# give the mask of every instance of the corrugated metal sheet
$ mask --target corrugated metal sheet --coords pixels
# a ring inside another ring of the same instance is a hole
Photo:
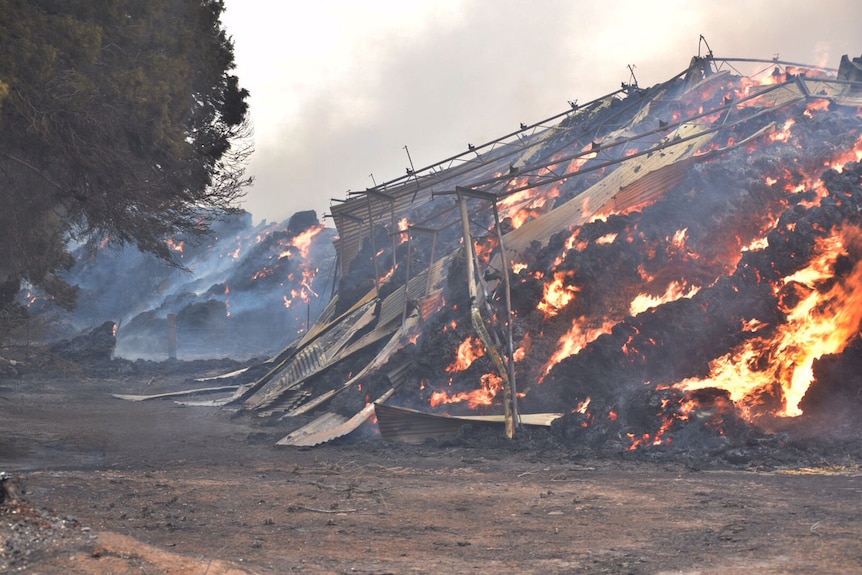
[[[426,413],[412,409],[386,405],[377,401],[374,405],[381,437],[386,441],[419,444],[428,440],[443,441],[456,439],[465,425],[478,426],[503,427],[505,423],[504,415],[478,416],[446,416]],[[520,414],[521,424],[529,426],[547,426],[564,414],[558,413],[548,414]]]
[[[703,126],[684,124],[668,137],[668,141],[695,136],[678,144],[671,144],[656,153],[633,158],[624,162],[616,169],[584,192],[548,213],[526,223],[503,237],[507,250],[517,257],[535,241],[546,244],[550,237],[557,233],[586,222],[597,213],[601,213],[606,205],[614,199],[621,189],[652,172],[690,156],[709,142],[715,136],[712,132],[697,136],[698,132],[704,132]],[[632,205],[639,203],[639,196],[630,196],[627,201]],[[620,201],[616,201],[619,210],[627,207]]]
[[[338,231],[336,246],[343,269],[347,269],[362,247],[370,232],[369,219],[377,226],[384,226],[392,234],[396,222],[418,208],[434,200],[433,193],[454,190],[456,184],[466,186],[507,173],[512,166],[529,171],[529,162],[541,151],[546,155],[551,154],[557,149],[570,145],[572,139],[582,136],[579,127],[610,108],[612,103],[620,101],[615,93],[597,99],[578,108],[556,115],[553,126],[535,126],[532,132],[517,132],[482,146],[482,152],[471,151],[452,158],[448,165],[438,164],[439,171],[427,172],[387,186],[381,186],[361,192],[346,201],[330,205],[330,213]]]
[[[346,435],[352,432],[374,415],[374,403],[369,403],[364,409],[346,421],[337,417],[329,417],[318,423],[312,422],[314,426],[313,430],[307,430],[307,426],[293,432],[276,443],[276,445],[289,446],[312,446],[327,442]],[[384,401],[392,395],[395,388],[391,388],[376,401]]]
[[[257,415],[262,418],[268,418],[292,409],[306,400],[312,395],[311,390],[301,389],[293,389],[282,393],[272,402],[267,407],[267,409],[258,411]]]
[[[373,301],[345,316],[341,316],[341,320],[333,323],[328,331],[322,331],[318,337],[295,355],[293,359],[268,377],[267,383],[259,388],[254,394],[245,401],[245,406],[251,409],[263,409],[276,401],[281,394],[297,386],[313,375],[342,359],[343,349],[359,329],[370,324],[375,319]]]
[[[201,388],[147,395],[119,394],[112,394],[113,397],[129,401],[144,401],[156,399],[162,399],[176,397],[182,397],[190,395],[197,395],[230,391],[236,390],[239,386],[235,385],[228,385],[226,386],[221,386]]]
[[[438,291],[444,278],[444,272],[450,265],[453,254],[449,254],[435,261],[433,265],[411,278],[409,282],[409,298],[417,301],[427,295],[427,285],[431,285],[432,293]],[[384,300],[381,305],[379,325],[388,325],[396,320],[400,322],[403,314],[405,294],[405,287],[401,286]],[[428,279],[428,273],[432,275],[429,283]]]
[[[390,339],[377,354],[373,360],[369,362],[357,373],[341,386],[335,389],[323,393],[290,412],[286,414],[286,418],[301,415],[310,411],[322,405],[340,393],[344,392],[367,375],[371,371],[380,367],[388,361],[392,354],[403,346],[402,337],[402,332],[400,327],[392,334]],[[402,381],[390,379],[393,387],[398,387]],[[417,318],[412,318],[410,323],[408,323],[408,332],[410,327],[415,324]]]
[[[278,445],[301,445],[310,436],[333,429],[347,422],[348,417],[332,412],[325,412],[308,424],[296,430],[277,442]]]

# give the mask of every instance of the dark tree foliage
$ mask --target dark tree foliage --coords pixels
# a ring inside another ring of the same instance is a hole
[[[0,0],[0,312],[9,306],[23,280],[45,290],[64,306],[73,307],[75,291],[56,275],[72,263],[68,248],[70,241],[109,241],[116,244],[131,244],[170,260],[166,239],[178,233],[191,234],[204,231],[215,217],[234,210],[250,179],[244,176],[244,163],[250,153],[247,94],[231,71],[234,67],[233,43],[221,26],[223,0]]]

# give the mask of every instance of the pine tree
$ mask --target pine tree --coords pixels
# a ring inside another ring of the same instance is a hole
[[[247,96],[234,74],[233,44],[219,21],[225,5],[219,0],[0,0],[0,310],[11,304],[22,281],[46,290],[62,306],[73,307],[75,290],[58,277],[58,272],[73,263],[68,248],[70,241],[130,244],[169,260],[168,236],[204,232],[213,219],[233,210],[250,179],[245,176],[244,163],[251,151]]]

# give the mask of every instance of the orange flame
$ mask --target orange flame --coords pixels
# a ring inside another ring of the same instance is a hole
[[[857,140],[853,148],[833,158],[828,165],[832,168],[839,172],[843,172],[843,164],[850,162],[858,162],[862,161],[862,135]]]
[[[581,229],[580,227],[574,229],[573,233],[567,239],[562,252],[555,260],[553,267],[555,268],[561,265],[565,260],[566,254],[572,250],[583,251],[588,245],[588,241],[579,240],[579,236]]]
[[[482,376],[480,380],[481,388],[470,392],[461,392],[450,396],[446,391],[433,391],[430,401],[431,408],[444,404],[458,403],[466,401],[469,408],[474,409],[480,406],[488,406],[493,404],[493,399],[503,390],[502,380],[497,374],[489,373]]]
[[[410,223],[408,217],[403,217],[398,221],[397,226],[400,233],[399,235],[398,244],[400,245],[407,242],[409,238],[408,230]]]
[[[542,301],[537,305],[537,309],[543,312],[547,318],[555,316],[561,310],[571,301],[579,290],[576,286],[566,284],[565,280],[570,277],[574,277],[574,272],[570,270],[568,271],[559,271],[555,272],[553,281],[546,282],[544,286],[544,293]]]
[[[821,98],[812,100],[807,104],[806,109],[803,113],[806,116],[810,118],[814,116],[814,112],[829,110],[830,100],[826,98]]]
[[[791,141],[792,136],[791,129],[795,123],[795,119],[791,118],[786,121],[780,130],[777,129],[770,134],[767,139],[770,143],[779,142],[785,143]]]
[[[317,224],[301,232],[292,238],[288,243],[285,250],[279,255],[279,259],[287,257],[291,254],[292,248],[296,250],[302,259],[308,259],[309,251],[314,238],[326,227],[321,224]]]
[[[504,197],[498,204],[502,219],[509,218],[513,228],[517,229],[529,220],[539,216],[548,208],[553,200],[561,195],[559,187],[555,184],[544,189],[540,188],[534,188],[520,191]],[[516,188],[527,183],[527,179],[518,179],[512,184]]]
[[[674,235],[670,241],[671,245],[680,250],[684,250],[687,238],[688,227],[675,231]]]
[[[596,239],[595,242],[597,245],[601,245],[612,244],[619,234],[616,233],[610,233]]]
[[[529,332],[524,334],[521,346],[513,352],[513,361],[518,362],[523,361],[526,357],[532,346],[532,338]]]
[[[545,366],[542,377],[542,380],[557,363],[568,357],[576,354],[589,344],[600,336],[604,334],[610,333],[616,323],[611,320],[605,320],[601,326],[594,328],[585,327],[586,318],[582,317],[573,322],[572,326],[569,331],[558,340],[558,345],[557,349]]]
[[[477,359],[485,355],[485,347],[477,337],[470,336],[459,345],[456,352],[456,359],[444,370],[450,373],[464,371]]]
[[[492,254],[499,244],[499,242],[496,237],[487,237],[474,242],[474,245],[479,261],[486,265],[491,261]]]
[[[172,238],[167,238],[167,244],[169,248],[177,252],[182,253],[184,250],[184,240],[177,242]]]
[[[760,395],[770,395],[777,384],[783,407],[778,416],[800,416],[799,403],[813,380],[813,361],[823,355],[840,353],[852,337],[858,334],[862,320],[862,261],[858,261],[850,273],[831,283],[835,263],[853,246],[857,251],[862,243],[862,229],[851,227],[833,231],[832,236],[819,239],[815,247],[815,255],[808,267],[784,279],[781,286],[797,287],[801,297],[796,305],[784,310],[787,314],[787,321],[778,327],[772,337],[763,336],[748,340],[730,353],[711,362],[709,376],[704,379],[690,378],[675,384],[679,389],[692,390],[713,387],[727,390],[732,400],[739,405],[744,416],[754,418],[752,408],[756,406]]]
[[[686,292],[685,282],[672,281],[668,286],[664,294],[659,296],[654,296],[642,293],[638,294],[631,303],[629,312],[632,317],[652,308],[657,307],[663,304],[685,298],[692,298],[701,288],[697,286],[690,286]]]
[[[586,399],[578,403],[578,405],[571,412],[574,413],[587,414],[589,405],[591,402],[591,398],[588,396]]]

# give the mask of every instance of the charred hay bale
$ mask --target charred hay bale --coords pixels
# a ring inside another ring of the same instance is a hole
[[[806,418],[830,420],[833,424],[838,420],[851,419],[857,426],[862,419],[862,339],[856,338],[845,349],[842,353],[824,356],[813,363],[814,381],[799,404]]]
[[[111,361],[116,344],[116,338],[115,334],[116,324],[112,321],[107,321],[99,326],[94,328],[87,332],[68,340],[63,340],[52,345],[50,351],[68,361],[84,364],[97,364]]]

